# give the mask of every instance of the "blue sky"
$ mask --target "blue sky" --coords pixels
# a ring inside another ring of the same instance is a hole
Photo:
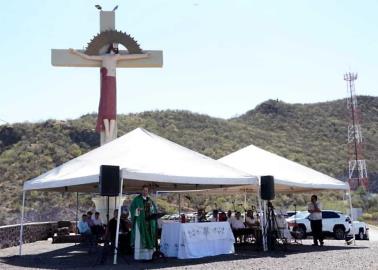
[[[72,119],[84,114],[97,111],[99,96],[99,70],[95,68],[60,68],[50,66],[50,48],[83,48],[99,30],[99,13],[93,6],[100,3],[105,11],[119,5],[116,15],[116,27],[134,36],[145,50],[164,50],[164,67],[160,69],[117,69],[118,113],[132,113],[158,109],[183,109],[218,117],[227,118],[246,112],[267,99],[278,99],[291,103],[311,103],[344,98],[347,94],[343,74],[348,71],[359,72],[356,88],[358,94],[377,96],[378,76],[378,36],[376,31],[378,23],[378,1],[319,0],[315,1],[190,0],[154,0],[122,1],[102,0],[96,1],[80,0],[49,1],[45,0],[23,1],[17,0],[9,1],[1,0],[0,25],[2,59],[0,63],[1,82],[0,91],[0,119],[10,122],[39,121],[50,119]]]

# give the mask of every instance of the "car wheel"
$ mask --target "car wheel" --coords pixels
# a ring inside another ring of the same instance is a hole
[[[334,238],[338,240],[343,240],[345,237],[345,231],[343,227],[339,226],[337,227],[335,227],[334,230]]]
[[[358,239],[363,240],[364,239],[364,235],[363,230],[359,230],[358,237]]]
[[[293,227],[294,237],[294,238],[299,239],[306,239],[307,235],[306,237],[306,229],[302,226],[298,226],[294,228]]]

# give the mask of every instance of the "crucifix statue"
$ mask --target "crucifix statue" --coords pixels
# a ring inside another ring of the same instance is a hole
[[[101,136],[101,145],[111,141],[117,137],[117,122],[116,99],[116,67],[128,68],[149,67],[162,67],[163,58],[162,51],[143,51],[135,40],[129,35],[123,32],[115,30],[115,9],[112,11],[102,11],[101,8],[96,6],[100,11],[100,33],[91,40],[85,50],[66,49],[52,49],[52,66],[75,67],[100,67],[101,79],[100,98],[96,130]],[[128,50],[119,50],[118,45],[122,45]]]

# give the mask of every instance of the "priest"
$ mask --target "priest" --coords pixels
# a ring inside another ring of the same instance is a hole
[[[157,226],[157,222],[156,218],[157,210],[156,206],[152,199],[149,196],[149,187],[145,185],[141,194],[134,198],[130,206],[130,210],[132,221],[132,229],[131,240],[134,247],[134,260],[151,260],[155,247],[156,249]]]

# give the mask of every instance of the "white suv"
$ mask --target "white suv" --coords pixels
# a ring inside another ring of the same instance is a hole
[[[349,217],[345,215],[340,212],[331,210],[322,210],[322,227],[324,236],[332,236],[336,239],[345,239],[345,235],[350,231],[351,225],[351,221]],[[286,219],[290,230],[292,234],[295,238],[305,239],[309,235],[312,233],[310,224],[309,215],[310,213],[306,211],[302,211]]]
[[[361,240],[369,240],[369,228],[367,224],[363,222],[359,221],[353,221],[353,226],[354,230],[355,238]]]

